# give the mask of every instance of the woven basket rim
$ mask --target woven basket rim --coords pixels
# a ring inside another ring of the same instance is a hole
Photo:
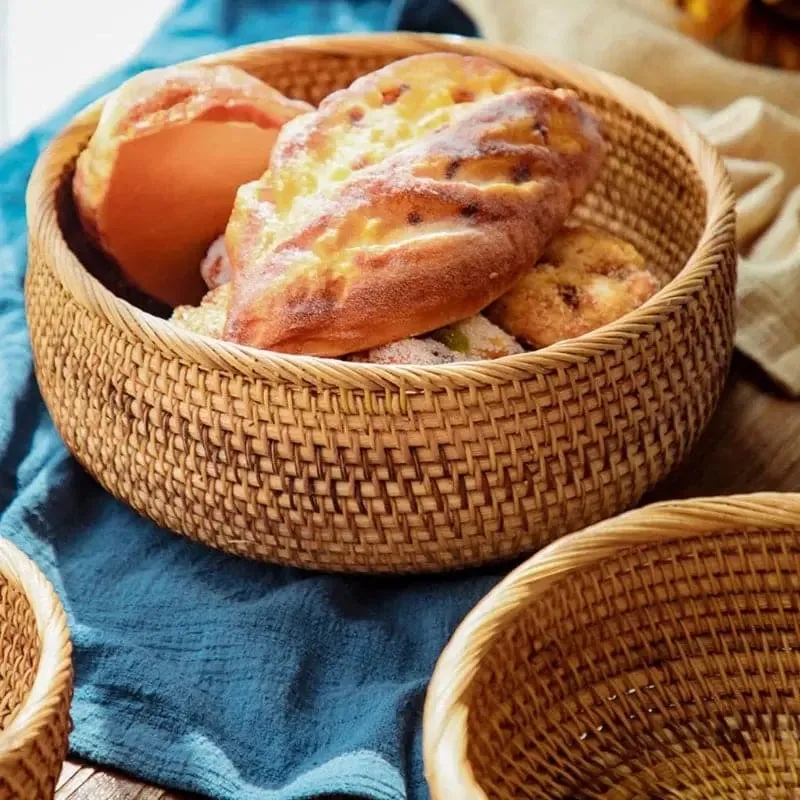
[[[708,535],[765,530],[800,529],[800,493],[761,492],[748,494],[660,502],[638,508],[610,518],[556,540],[516,568],[493,588],[467,615],[441,654],[428,688],[423,717],[423,749],[426,775],[435,798],[450,796],[443,788],[457,786],[462,800],[486,800],[486,796],[475,779],[466,757],[467,707],[462,700],[482,660],[490,649],[496,636],[534,599],[574,572],[624,551],[644,545]]]
[[[105,98],[101,98],[81,112],[53,139],[38,160],[29,182],[26,199],[29,230],[43,249],[51,254],[58,279],[77,302],[126,332],[135,341],[147,341],[186,362],[211,369],[231,370],[248,377],[263,377],[294,385],[334,386],[339,388],[430,389],[431,384],[483,385],[559,370],[623,348],[630,340],[654,330],[676,307],[687,303],[716,267],[726,245],[725,232],[734,221],[734,198],[730,178],[718,153],[679,113],[649,93],[621,78],[581,65],[549,58],[543,59],[521,49],[453,35],[402,33],[376,33],[295,37],[237,48],[195,60],[204,63],[230,63],[245,67],[254,59],[297,57],[309,52],[337,55],[404,55],[442,50],[481,55],[501,61],[513,69],[531,70],[615,101],[642,116],[682,148],[689,157],[707,192],[706,222],[699,241],[680,273],[646,303],[619,320],[577,338],[565,340],[537,351],[508,356],[493,361],[471,362],[431,366],[366,364],[270,352],[209,338],[183,329],[138,308],[115,295],[90,274],[71,251],[57,223],[56,195],[66,164],[61,154],[82,148],[97,123]],[[42,242],[41,231],[51,232]]]
[[[6,765],[12,767],[19,753],[27,749],[36,741],[52,719],[63,711],[63,696],[72,697],[72,645],[65,611],[52,585],[35,563],[9,540],[0,539],[0,573],[25,595],[34,615],[41,648],[38,668],[34,682],[24,701],[6,728],[0,732],[0,774]]]

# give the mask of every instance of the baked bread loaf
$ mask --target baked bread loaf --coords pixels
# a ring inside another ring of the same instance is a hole
[[[545,89],[488,60],[449,53],[410,57],[365,76],[325,99],[318,109],[283,126],[274,148],[269,170],[258,183],[241,189],[225,236],[234,282],[224,338],[246,345],[290,353],[336,356],[419,335],[474,315],[506,291],[543,250],[595,178],[601,166],[603,147],[598,119],[571,92]]]
[[[661,285],[655,275],[647,269],[643,257],[632,245],[600,229],[577,225],[564,227],[550,242],[541,260],[529,267],[515,285],[486,311],[490,319],[531,347],[540,348],[562,340],[579,336],[613,321],[634,310],[658,291]]]
[[[143,72],[123,84],[106,100],[98,126],[78,160],[73,185],[74,196],[84,229],[118,265],[124,277],[143,292],[168,305],[199,302],[206,288],[196,267],[213,239],[225,230],[238,186],[259,177],[268,166],[271,150],[281,125],[313,108],[306,103],[291,100],[237,67],[190,64]]]

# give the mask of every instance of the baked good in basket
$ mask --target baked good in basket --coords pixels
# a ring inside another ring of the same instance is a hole
[[[215,239],[209,248],[200,265],[200,273],[206,286],[212,290],[230,281],[232,276],[230,264],[225,245],[225,239],[224,234]]]
[[[225,237],[233,271],[233,289],[225,331],[228,341],[276,351],[334,357],[424,333],[472,316],[508,289],[525,267],[534,262],[598,174],[604,154],[599,119],[573,92],[543,88],[488,60],[443,53],[408,58],[365,76],[325,99],[317,110],[288,123],[278,136],[255,212],[251,188],[239,202],[251,210],[234,214]]]
[[[496,301],[488,311],[489,317],[500,326],[532,347],[544,347],[565,339],[577,337],[622,317],[641,305],[658,291],[661,283],[648,268],[642,255],[633,245],[603,230],[583,225],[569,225],[557,233],[549,243],[541,259],[527,268],[512,288]]]
[[[92,275],[78,245],[86,239],[71,211],[70,172],[102,113],[100,103],[84,111],[57,136],[38,162],[28,193],[29,266],[26,285],[27,313],[39,387],[68,448],[103,486],[159,525],[231,553],[314,569],[368,572],[442,571],[520,556],[573,529],[626,509],[681,462],[701,434],[722,392],[733,346],[736,258],[733,193],[719,156],[677,113],[632,84],[576,64],[561,64],[475,39],[399,34],[277,41],[215,56],[213,62],[235,64],[287,95],[313,103],[395,59],[442,50],[485,56],[540,85],[570,89],[601,119],[607,155],[595,184],[573,211],[573,220],[610,230],[634,245],[664,286],[649,302],[601,330],[508,358],[427,366],[359,363],[257,350],[198,335],[123,301]]]
[[[127,81],[109,97],[91,141],[78,159],[74,181],[74,196],[84,227],[133,285],[168,305],[200,301],[205,287],[196,267],[209,245],[225,228],[237,188],[265,171],[278,129],[286,122],[311,108],[307,103],[292,100],[242,70],[232,66],[188,64],[143,72]]]
[[[602,163],[603,147],[598,120],[572,95],[543,88],[486,59],[440,53],[401,60],[326,98],[317,112],[302,114],[284,127],[263,177],[239,187],[225,235],[214,240],[199,267],[200,278],[211,291],[198,306],[178,305],[171,321],[193,332],[265,348],[345,357],[370,363],[430,365],[501,357],[523,351],[517,339],[534,348],[586,333],[629,312],[651,296],[659,286],[635,247],[599,230],[560,226],[591,184]],[[193,103],[199,88],[212,86],[217,74],[181,69],[141,80],[140,113],[152,128],[162,112],[164,88],[195,80]],[[237,97],[229,79],[227,98],[245,106],[253,90],[281,106],[290,103],[262,83],[233,72],[242,90]],[[79,162],[76,183],[77,198],[86,200],[86,169],[97,169],[97,133]],[[180,277],[154,253],[147,268]],[[218,191],[215,201],[224,209],[230,191]],[[489,312],[496,325],[478,312],[499,296]],[[118,94],[127,98],[131,90],[127,84]],[[109,196],[113,178],[102,184]],[[170,115],[182,122],[184,112]]]
[[[661,282],[647,266],[644,257],[633,245],[608,232],[592,226],[569,224],[560,230],[548,244],[540,260],[527,268],[509,290],[482,313],[415,337],[402,339],[346,355],[347,360],[368,363],[430,365],[499,358],[524,352],[525,347],[536,349],[582,335],[624,317],[653,296],[661,286]],[[212,288],[198,307],[179,306],[170,318],[175,324],[204,335],[223,339],[231,295],[231,270],[223,240],[217,240],[210,249],[200,268],[206,282]]]
[[[431,332],[422,337],[404,339],[350,355],[347,360],[364,363],[428,365],[474,361],[499,358],[523,352],[523,348],[516,339],[494,324],[481,313],[469,318]]]
[[[170,318],[173,323],[192,332],[218,339],[222,339],[231,293],[231,285],[228,281],[208,291],[198,306],[185,305],[176,307]]]

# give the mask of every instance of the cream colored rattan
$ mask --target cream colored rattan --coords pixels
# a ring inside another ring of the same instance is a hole
[[[212,59],[237,64],[291,95],[314,101],[384,63],[410,54],[444,49],[485,54],[547,84],[575,87],[602,115],[610,152],[601,178],[576,215],[631,239],[663,277],[674,279],[656,297],[627,317],[577,340],[491,362],[423,368],[365,365],[260,352],[190,334],[120,299],[91,274],[75,255],[84,245],[67,192],[73,163],[98,121],[99,103],[77,117],[49,147],[37,165],[28,190],[29,254],[27,306],[39,386],[58,428],[73,453],[108,490],[163,526],[213,546],[251,557],[319,569],[385,572],[444,570],[527,553],[566,532],[629,508],[680,461],[701,433],[720,396],[733,346],[735,269],[734,210],[729,180],[716,153],[676,113],[628,82],[581,67],[542,61],[529,54],[472,40],[428,35],[388,34],[294,39],[228,52]]]
[[[658,504],[624,514],[554,542],[504,579],[465,619],[439,660],[429,689],[424,720],[425,763],[433,800],[508,800],[520,798],[638,800],[679,797],[688,800],[789,799],[800,795],[800,495],[761,494]]]
[[[0,539],[0,800],[41,800],[52,798],[67,750],[70,723],[69,710],[72,694],[71,646],[65,613],[51,585],[32,561],[7,540]]]

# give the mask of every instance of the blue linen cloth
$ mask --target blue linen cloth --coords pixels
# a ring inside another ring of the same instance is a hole
[[[296,800],[335,793],[384,800],[427,798],[420,755],[421,713],[427,682],[439,653],[463,615],[496,583],[503,570],[432,578],[360,578],[314,574],[231,558],[157,528],[105,493],[71,458],[55,431],[37,390],[23,307],[23,280],[26,260],[24,194],[30,171],[44,144],[76,110],[139,70],[262,39],[296,34],[398,27],[473,34],[472,22],[448,2],[361,0],[270,2],[266,0],[186,0],[163,25],[135,60],[82,93],[66,108],[0,155],[0,532],[32,556],[51,579],[67,610],[75,648],[76,690],[73,705],[72,753],[164,785],[217,797],[253,800]]]

